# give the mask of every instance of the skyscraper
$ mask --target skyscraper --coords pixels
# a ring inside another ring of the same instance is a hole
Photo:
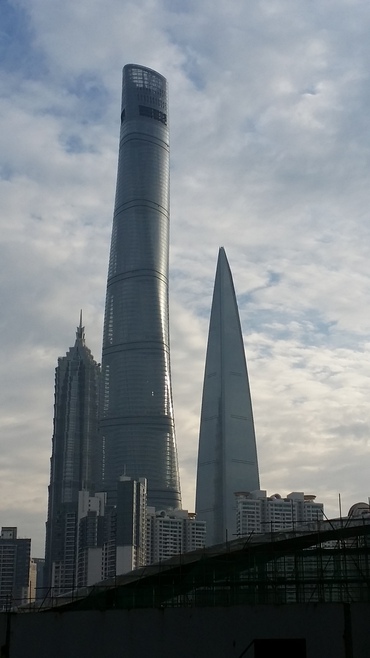
[[[199,444],[196,497],[196,511],[198,519],[207,521],[207,544],[211,545],[233,539],[236,532],[236,515],[235,492],[260,489],[255,436],[251,400],[244,347],[236,299],[231,272],[224,249],[220,247],[218,259],[211,312],[203,389]]]
[[[85,343],[85,337],[81,314],[75,342],[64,357],[59,358],[55,374],[54,417],[48,511],[48,518],[46,527],[45,576],[45,587],[53,587],[54,594],[71,590],[75,583],[77,526],[78,499],[80,490],[93,491],[100,479],[101,465],[101,454],[98,431],[98,396],[100,381],[100,368]]]
[[[163,76],[145,67],[129,64],[124,67],[118,171],[106,299],[102,362],[103,387],[101,428],[104,444],[104,487],[113,497],[119,476],[126,475],[135,479],[146,477],[148,484],[148,505],[162,508],[180,508],[181,504],[170,374],[168,311],[169,188],[169,141],[167,83]]]

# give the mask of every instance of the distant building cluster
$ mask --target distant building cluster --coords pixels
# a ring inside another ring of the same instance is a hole
[[[250,492],[236,492],[236,518],[237,536],[246,536],[255,533],[275,532],[284,529],[293,529],[304,523],[323,520],[323,504],[315,502],[315,496],[305,494],[301,492],[292,492],[284,498],[279,494],[268,496],[266,490],[257,490]]]
[[[97,364],[86,345],[81,316],[74,346],[58,362],[55,379],[54,418],[45,559],[45,585],[57,594],[131,570],[148,563],[203,546],[205,541],[205,521],[197,521],[195,515],[182,510],[173,412],[169,347],[168,294],[169,218],[169,141],[167,83],[163,76],[145,67],[129,65],[124,68],[117,189],[107,286],[102,357],[102,367]]]
[[[123,71],[121,123],[117,186],[107,286],[101,368],[87,347],[81,316],[74,346],[58,362],[55,379],[54,419],[45,560],[45,585],[57,595],[167,558],[228,540],[247,532],[262,532],[265,526],[276,528],[290,526],[314,512],[322,514],[322,506],[309,501],[303,494],[290,495],[287,500],[267,499],[260,490],[256,442],[248,374],[238,309],[231,272],[224,248],[219,251],[211,311],[202,401],[196,492],[196,514],[182,509],[171,387],[168,314],[169,200],[169,140],[167,82],[161,75],[145,67],[127,64]],[[253,492],[241,496],[240,491]]]
[[[143,566],[159,562],[179,554],[202,548],[205,544],[206,522],[196,520],[196,515],[184,510],[166,510],[158,511],[153,507],[147,507],[147,483],[145,477],[137,481],[122,475],[117,484],[117,499],[114,505],[108,503],[107,492],[100,492],[92,496],[87,490],[79,492],[77,519],[75,526],[76,547],[74,563],[75,580],[71,589],[92,585]],[[69,591],[65,582],[54,580],[51,585],[54,596]],[[63,573],[64,563],[62,558],[54,572]],[[71,566],[67,563],[65,572],[69,573]]]
[[[103,485],[101,436],[98,429],[100,368],[85,343],[85,335],[81,316],[74,346],[70,348],[65,357],[59,358],[55,379],[54,427],[46,542],[45,591],[51,590],[54,595],[63,594],[76,588],[98,582],[180,553],[201,548],[205,543],[205,521],[197,521],[194,514],[175,508],[158,509],[148,505],[148,479],[142,476],[137,480],[125,474],[116,479],[115,490],[99,491]]]
[[[168,287],[169,233],[169,140],[167,83],[164,77],[148,68],[131,64],[124,67],[118,172],[107,285],[101,367],[87,348],[81,314],[74,345],[59,361],[55,372],[54,416],[43,585],[41,579],[42,560],[30,562],[30,540],[17,539],[16,528],[3,528],[0,541],[0,607],[12,597],[22,602],[36,597],[62,594],[177,555],[252,534],[276,531],[323,519],[323,504],[315,502],[315,496],[296,491],[284,497],[261,490],[250,388],[241,326],[231,270],[223,247],[219,250],[210,319],[201,410],[195,514],[182,509],[170,372]]]
[[[205,543],[205,522],[196,521],[195,514],[189,514],[186,510],[156,511],[154,507],[147,507],[146,479],[136,481],[126,476],[122,476],[118,484],[117,506],[108,506],[106,493],[89,496],[88,492],[80,492],[79,499],[76,587],[88,586],[117,575],[126,573],[143,566],[159,562],[175,555],[202,548]]]

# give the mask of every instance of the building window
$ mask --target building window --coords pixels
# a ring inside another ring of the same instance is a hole
[[[151,118],[152,118],[161,122],[165,125],[167,125],[167,115],[164,113],[154,108],[148,106],[140,105],[139,106],[139,113],[141,116],[145,116]]]

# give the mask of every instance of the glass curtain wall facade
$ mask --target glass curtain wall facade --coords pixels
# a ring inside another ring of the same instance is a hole
[[[232,277],[225,251],[222,247],[219,252],[211,312],[205,369],[200,428],[196,496],[196,507],[197,519],[207,521],[207,546],[234,539],[236,534],[236,512],[235,493],[239,491],[253,491],[259,489],[259,476],[254,425],[247,367],[237,304]]]
[[[78,498],[81,490],[94,491],[96,485],[101,479],[101,449],[98,431],[99,410],[98,397],[100,385],[100,368],[85,343],[85,336],[81,316],[74,346],[69,349],[66,356],[59,358],[55,374],[54,419],[48,511],[48,518],[46,527],[45,576],[45,588],[52,588],[55,595],[71,590],[75,585]]]
[[[148,483],[148,504],[159,508],[180,508],[181,504],[170,373],[168,307],[169,195],[169,140],[167,82],[163,76],[145,67],[129,64],[123,68],[123,82],[118,173],[107,288],[103,342],[102,365],[103,388],[101,428],[104,444],[104,488],[114,497],[118,479],[122,474],[137,479],[145,477]]]

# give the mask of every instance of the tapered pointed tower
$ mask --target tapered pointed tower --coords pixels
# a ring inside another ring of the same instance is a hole
[[[207,545],[211,545],[235,538],[236,528],[235,491],[250,491],[259,489],[259,477],[255,435],[251,399],[244,347],[236,298],[231,272],[224,249],[220,247],[217,266],[210,321],[204,380],[199,443],[196,498],[196,512],[199,520],[207,521]]]

